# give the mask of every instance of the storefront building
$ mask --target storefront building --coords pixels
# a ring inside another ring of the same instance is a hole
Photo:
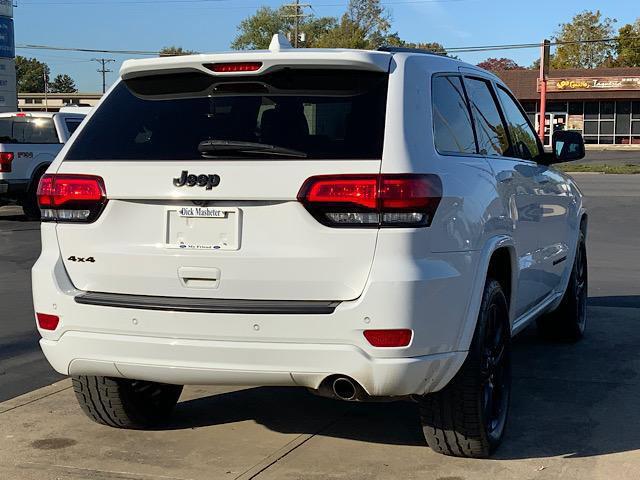
[[[550,146],[550,133],[559,129],[568,129],[582,132],[586,144],[616,145],[640,148],[640,68],[603,68],[588,70],[576,69],[551,71],[547,83],[546,126],[545,145]],[[497,73],[512,90],[537,128],[539,124],[539,103],[538,70],[511,70]]]

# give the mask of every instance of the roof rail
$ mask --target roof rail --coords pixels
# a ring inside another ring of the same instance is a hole
[[[394,53],[414,53],[427,54],[439,56],[446,56],[446,53],[440,53],[429,50],[417,48],[388,46],[384,45],[377,49],[378,51]]]

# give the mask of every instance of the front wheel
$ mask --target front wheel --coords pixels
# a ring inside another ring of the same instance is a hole
[[[113,427],[131,429],[144,429],[156,427],[167,422],[178,401],[183,386],[165,384],[154,382],[95,376],[74,376],[72,380],[76,397],[84,413],[95,422]]]
[[[490,277],[486,283],[481,307],[474,336],[465,362],[453,380],[441,391],[426,395],[419,400],[423,431],[428,444],[436,452],[452,456],[478,458],[486,458],[498,447],[504,434],[510,400],[511,384],[511,334],[507,301],[500,283]]]

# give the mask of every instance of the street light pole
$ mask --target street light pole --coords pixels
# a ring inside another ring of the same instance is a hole
[[[295,0],[295,24],[294,31],[295,35],[294,40],[294,47],[298,49],[299,35],[299,18],[300,20],[299,0]]]
[[[48,112],[48,89],[49,87],[48,82],[47,67],[43,65],[43,69],[42,67],[43,72],[44,90],[44,96],[45,112]]]

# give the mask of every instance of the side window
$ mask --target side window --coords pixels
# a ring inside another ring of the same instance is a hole
[[[464,91],[462,85],[461,76],[449,75],[451,76],[435,76],[432,81],[432,101],[435,147],[439,153],[477,153],[473,129]]]
[[[513,144],[513,156],[526,160],[531,160],[536,161],[541,154],[535,133],[532,129],[526,117],[516,103],[511,94],[501,87],[497,87],[498,95],[503,108]]]
[[[56,144],[60,143],[54,123],[52,118],[34,117],[14,117],[12,127],[12,140],[8,143],[29,144]]]
[[[81,121],[77,120],[72,120],[68,119],[67,121],[66,119],[66,126],[69,133],[69,135],[71,135],[77,130],[81,123]]]
[[[465,78],[465,84],[468,92],[478,138],[479,150],[481,154],[497,156],[501,156],[508,154],[509,146],[509,142],[507,132],[500,115],[499,110],[490,86],[489,82],[475,78]]]

